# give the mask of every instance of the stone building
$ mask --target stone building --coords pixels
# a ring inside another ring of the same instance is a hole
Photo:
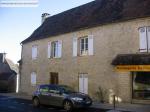
[[[16,92],[17,80],[18,69],[17,65],[16,65],[10,60],[6,58],[6,53],[0,53],[0,92]]]
[[[97,0],[69,10],[47,18],[43,22],[40,27],[36,29],[30,37],[22,41],[22,52],[20,72],[21,74],[21,91],[30,94],[34,91],[37,85],[42,84],[63,84],[71,86],[78,91],[89,94],[96,99],[96,93],[99,87],[106,91],[105,100],[109,101],[112,94],[116,95],[118,100],[124,102],[150,103],[150,67],[149,69],[150,61],[149,49],[150,29],[150,0]]]

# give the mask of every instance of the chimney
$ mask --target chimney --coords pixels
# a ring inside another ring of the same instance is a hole
[[[41,23],[43,23],[44,22],[46,18],[50,17],[50,14],[46,13],[43,13],[41,17],[42,18]]]

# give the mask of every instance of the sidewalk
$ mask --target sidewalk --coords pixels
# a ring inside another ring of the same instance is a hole
[[[123,111],[138,112],[150,112],[150,105],[146,104],[148,105],[140,104],[131,104],[127,103],[129,104],[123,103],[119,104],[116,104],[116,106],[115,110],[119,111]],[[96,103],[94,102],[92,106],[94,108],[110,109],[113,110],[113,108],[114,110],[113,105],[107,103],[107,104]]]
[[[112,112],[119,112],[123,111],[138,112],[150,112],[150,105],[135,104],[127,104],[123,103],[121,104],[116,104],[116,108],[115,111],[109,111]],[[25,94],[21,93],[0,93],[0,95],[12,97],[17,98],[26,99],[31,100],[32,98],[32,96],[30,95]],[[99,103],[94,102],[92,106],[91,107],[91,108],[95,108],[99,109],[97,108],[104,109],[113,110],[113,105],[106,103],[105,104]]]

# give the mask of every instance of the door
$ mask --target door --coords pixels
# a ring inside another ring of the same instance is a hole
[[[43,104],[48,105],[52,103],[50,101],[52,100],[49,100],[50,96],[51,96],[49,92],[49,87],[47,86],[41,86],[40,91],[39,89],[40,92],[39,97],[41,104]]]
[[[59,77],[58,79],[58,73],[55,72],[51,72],[50,75],[50,84],[58,84]]]
[[[50,91],[51,95],[51,99],[50,100],[52,101],[51,105],[58,106],[62,106],[64,98],[63,94],[60,94],[60,91],[56,85],[52,86],[54,87],[51,87]]]
[[[83,93],[88,94],[88,79],[87,74],[79,74],[79,92]]]

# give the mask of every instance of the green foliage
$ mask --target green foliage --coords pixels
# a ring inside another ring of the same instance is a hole
[[[102,88],[103,87],[99,86],[97,92],[96,90],[96,95],[98,98],[98,102],[99,100],[102,104],[103,103],[105,102],[105,98],[107,94],[107,90]]]

